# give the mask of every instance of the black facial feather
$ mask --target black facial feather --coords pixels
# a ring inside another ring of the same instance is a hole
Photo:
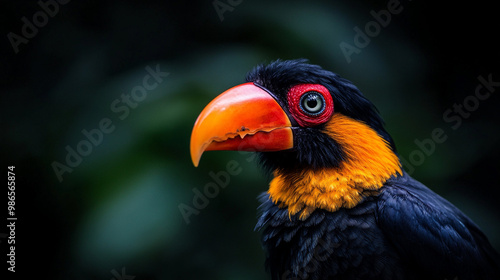
[[[299,84],[321,84],[328,89],[333,99],[335,112],[341,113],[349,117],[363,122],[370,126],[382,137],[388,141],[395,152],[395,147],[392,139],[383,127],[384,123],[374,105],[349,81],[332,72],[323,69],[319,66],[310,64],[306,59],[299,59],[285,61],[277,60],[267,65],[260,65],[256,67],[247,74],[246,81],[252,82],[270,91],[292,120],[287,103],[287,92],[293,86]],[[346,158],[341,146],[321,131],[324,125],[308,128],[304,128],[294,125],[293,131],[294,135],[294,149],[285,151],[261,153],[261,161],[266,169],[270,171],[278,169],[301,169],[305,167],[319,168],[326,167],[336,167]]]

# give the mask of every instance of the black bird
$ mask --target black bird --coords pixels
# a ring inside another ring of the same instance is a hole
[[[305,60],[278,61],[258,66],[247,74],[247,83],[231,88],[212,101],[199,116],[192,133],[191,152],[193,163],[197,166],[202,153],[208,150],[247,150],[259,152],[262,165],[274,175],[267,192],[261,196],[261,215],[256,227],[262,234],[263,245],[267,253],[266,265],[273,279],[500,279],[500,258],[478,226],[453,205],[408,175],[401,167],[394,143],[375,107],[350,81]]]

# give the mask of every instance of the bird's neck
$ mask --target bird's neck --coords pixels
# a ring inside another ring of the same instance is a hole
[[[306,219],[315,209],[322,209],[332,212],[337,211],[340,207],[352,208],[362,201],[365,196],[375,194],[392,175],[402,174],[401,165],[397,156],[386,141],[367,125],[338,113],[336,113],[326,125],[323,132],[333,138],[343,149],[346,159],[334,168],[310,169],[293,172],[287,172],[276,170],[268,192],[272,201],[282,207],[287,207],[290,216],[300,213],[300,219]]]

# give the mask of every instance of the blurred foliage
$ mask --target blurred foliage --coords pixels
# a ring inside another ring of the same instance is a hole
[[[192,167],[189,152],[190,131],[197,115],[210,100],[226,89],[242,82],[247,71],[257,64],[273,60],[304,57],[353,81],[379,109],[397,145],[400,155],[406,158],[417,148],[414,141],[429,138],[433,129],[442,128],[449,138],[416,167],[412,175],[454,203],[479,224],[496,247],[500,248],[499,203],[491,191],[499,187],[497,176],[499,168],[498,97],[493,95],[455,130],[443,120],[443,112],[475,92],[478,76],[498,72],[498,47],[473,42],[479,35],[463,28],[460,15],[450,15],[445,9],[434,6],[432,12],[423,3],[402,1],[403,13],[392,16],[391,22],[347,63],[339,47],[340,42],[353,43],[355,25],[363,28],[372,18],[369,11],[384,9],[388,1],[329,2],[243,1],[220,17],[211,1],[170,2],[166,1],[103,1],[92,3],[72,1],[61,8],[16,55],[8,45],[1,68],[2,80],[1,122],[8,132],[3,134],[2,164],[16,164],[18,173],[19,241],[19,263],[41,268],[52,279],[112,279],[112,270],[125,271],[139,279],[266,279],[259,233],[252,231],[256,220],[257,196],[267,188],[268,177],[259,169],[252,154],[232,152],[205,153],[199,168]],[[64,173],[62,183],[58,180],[51,165],[55,161],[65,164],[68,145],[74,149],[86,138],[82,131],[96,129],[103,118],[109,118],[115,128],[69,173]],[[232,159],[242,169],[198,214],[190,216],[188,225],[179,210],[181,204],[193,206],[194,193],[215,180],[209,174],[223,171]],[[142,84],[148,67],[157,67],[170,74],[122,119],[112,108],[112,103]],[[35,0],[5,5],[5,33],[20,33],[23,15],[29,18],[40,9]],[[485,22],[475,22],[477,26],[490,30]]]

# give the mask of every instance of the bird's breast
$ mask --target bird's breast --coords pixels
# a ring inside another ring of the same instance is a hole
[[[264,211],[258,226],[263,229],[263,242],[268,254],[266,265],[276,279],[296,279],[292,277],[303,279],[330,279],[330,277],[350,275],[354,278],[341,278],[345,279],[384,279],[386,273],[399,274],[397,255],[390,248],[376,222],[376,197],[372,197],[350,209],[342,208],[333,213],[322,209],[313,212],[305,220],[301,220],[296,217],[289,218],[287,212],[270,201],[264,202],[263,207]]]

